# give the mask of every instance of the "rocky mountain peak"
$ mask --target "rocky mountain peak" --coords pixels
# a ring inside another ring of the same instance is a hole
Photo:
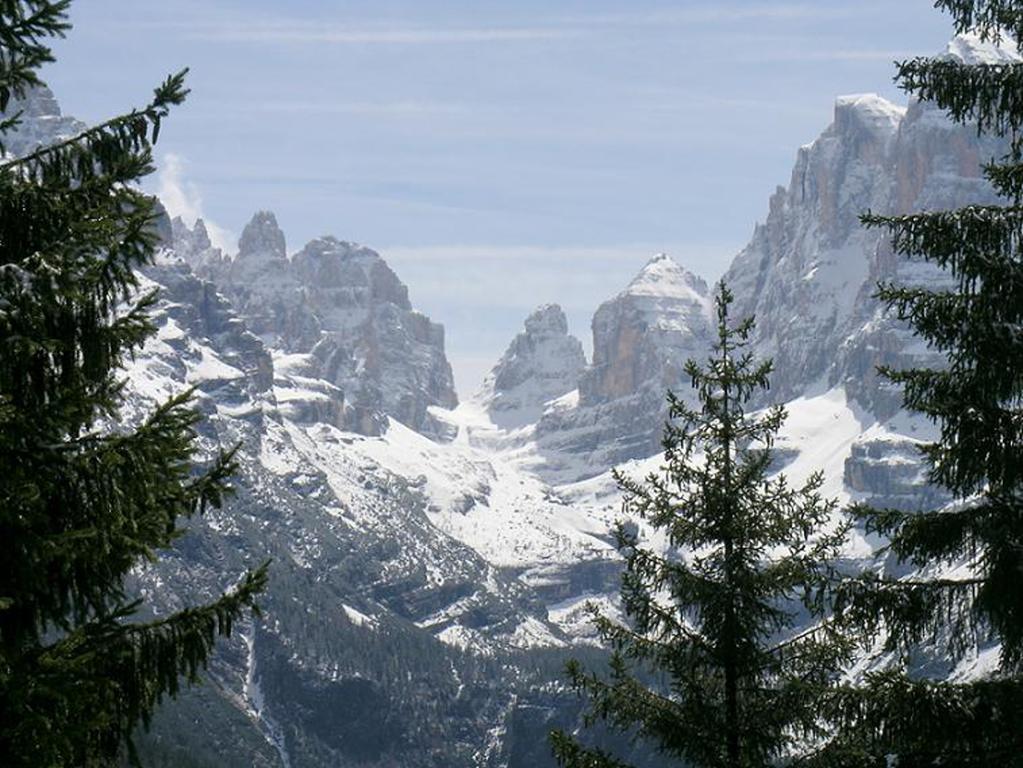
[[[255,213],[244,229],[239,240],[239,258],[246,258],[257,254],[279,259],[286,259],[286,243],[284,234],[278,225],[275,215],[271,211],[263,210]]]
[[[654,386],[661,391],[676,384],[682,364],[691,353],[703,350],[708,337],[711,300],[706,282],[684,268],[665,254],[659,254],[647,262],[625,290],[599,307],[593,318],[593,361],[580,386],[581,404],[593,404],[633,395],[646,386]]]
[[[897,389],[879,384],[875,369],[882,364],[907,367],[909,340],[901,326],[885,313],[873,296],[878,281],[941,280],[940,271],[919,262],[909,264],[892,253],[882,232],[864,229],[858,217],[867,210],[888,214],[953,208],[970,203],[984,204],[993,200],[993,191],[982,173],[981,163],[1005,153],[1004,142],[978,135],[975,127],[953,123],[935,103],[912,101],[906,110],[870,93],[837,99],[834,122],[813,143],[799,150],[789,186],[773,196],[765,224],[757,227],[750,244],[736,257],[725,278],[737,296],[736,313],[756,316],[755,341],[759,355],[776,361],[770,397],[783,400],[801,396],[812,382],[844,383],[851,396],[875,415],[883,418],[901,403]],[[950,42],[947,55],[961,61],[991,63],[1013,61],[1014,51],[981,41],[974,35],[960,35]]]
[[[542,413],[545,404],[575,389],[580,375],[586,364],[581,342],[568,334],[567,317],[558,304],[545,304],[533,311],[525,320],[524,330],[515,337],[504,354],[487,377],[476,399],[485,405],[495,423],[506,428],[513,428],[535,421]]]
[[[536,428],[537,441],[546,455],[573,454],[574,461],[566,463],[553,462],[544,469],[559,479],[578,479],[628,459],[648,456],[658,451],[667,410],[665,392],[671,388],[685,398],[690,390],[682,369],[689,358],[704,358],[710,346],[712,299],[706,282],[667,256],[659,253],[647,262],[625,289],[599,306],[592,320],[593,360],[579,377],[578,398],[567,398],[545,411]]]
[[[1011,38],[1006,36],[997,42],[991,40],[983,41],[976,33],[966,33],[957,35],[949,42],[945,56],[951,58],[956,59],[965,64],[985,64],[992,65],[1013,63],[1020,61],[1021,57],[1017,46]]]
[[[214,275],[231,268],[231,259],[217,247],[213,245],[205,223],[201,218],[197,218],[193,226],[189,227],[180,215],[166,221],[170,236],[164,241],[171,245],[175,254],[189,264],[198,276],[209,279]]]
[[[212,245],[205,223],[202,218],[198,218],[192,230],[192,243],[194,248],[198,250],[204,250],[210,248]]]
[[[179,253],[229,298],[250,329],[275,353],[300,357],[307,369],[303,376],[322,379],[327,387],[303,407],[314,405],[313,412],[326,412],[318,404],[322,394],[332,399],[328,409],[334,415],[330,421],[357,432],[378,434],[391,416],[416,430],[438,436],[448,434],[428,410],[434,406],[449,408],[457,404],[450,365],[444,353],[444,328],[412,308],[407,288],[376,251],[330,236],[314,239],[292,257],[287,257],[285,237],[272,211],[258,211],[243,230],[236,259],[212,258],[219,250],[199,247],[210,240],[201,221],[191,230],[178,220],[175,225],[175,246]]]
[[[836,99],[834,111],[834,132],[844,135],[865,132],[876,140],[886,141],[894,137],[906,112],[905,107],[893,103],[874,93],[864,93],[841,96]]]
[[[548,335],[566,335],[568,330],[567,319],[563,310],[558,304],[544,304],[535,309],[526,319],[524,323],[526,334],[533,336]]]
[[[14,106],[9,112],[21,111],[23,120],[34,120],[61,117],[62,111],[56,98],[50,88],[44,85],[40,85],[28,91],[23,99],[15,99],[11,101]]]
[[[294,270],[299,279],[307,288],[313,301],[332,311],[338,324],[349,324],[359,319],[361,311],[380,303],[391,304],[405,311],[413,311],[407,288],[380,255],[371,249],[326,235],[309,242],[293,259]]]
[[[17,128],[4,136],[3,141],[7,153],[14,156],[26,154],[43,145],[72,136],[84,130],[88,126],[72,117],[63,115],[58,102],[51,90],[43,84],[28,90],[22,99],[12,98],[4,115],[6,117],[21,112],[21,122]]]
[[[709,292],[706,282],[701,278],[685,269],[665,253],[658,253],[649,260],[629,284],[623,293],[635,296],[645,296],[693,301],[703,304]]]

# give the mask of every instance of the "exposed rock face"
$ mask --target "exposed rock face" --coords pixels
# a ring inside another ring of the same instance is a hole
[[[176,264],[161,264],[143,269],[143,274],[159,283],[161,299],[164,303],[162,311],[166,318],[160,341],[173,349],[184,358],[189,358],[191,348],[200,342],[215,347],[223,366],[198,363],[196,377],[192,382],[200,392],[216,392],[221,401],[253,399],[269,396],[273,387],[274,367],[270,353],[258,338],[248,330],[243,320],[236,315],[230,304],[210,282],[196,277],[187,265],[180,262]]]
[[[667,417],[666,391],[645,386],[633,394],[587,407],[580,407],[578,399],[565,398],[565,402],[556,401],[545,412],[536,426],[536,445],[545,462],[539,468],[545,480],[555,484],[593,477],[629,459],[652,456],[660,451],[664,424]]]
[[[477,399],[485,405],[495,423],[504,427],[516,427],[535,421],[541,414],[546,403],[575,389],[586,362],[581,343],[568,333],[567,319],[561,307],[554,303],[538,307],[525,321],[524,330],[515,337],[500,360],[485,380]]]
[[[592,322],[594,352],[592,364],[580,381],[580,406],[594,406],[632,395],[651,386],[662,391],[679,387],[683,365],[689,357],[704,355],[709,337],[709,316],[711,301],[706,283],[680,266],[665,254],[659,254],[647,263],[625,290],[599,307]]]
[[[833,124],[813,143],[800,149],[788,189],[781,188],[772,196],[767,221],[756,227],[751,243],[738,255],[724,278],[737,294],[736,311],[757,318],[755,341],[758,353],[776,360],[770,399],[784,401],[798,396],[814,386],[844,384],[857,403],[883,420],[901,406],[901,394],[876,377],[877,365],[911,366],[940,364],[940,359],[928,351],[872,297],[879,282],[894,281],[903,284],[941,285],[947,278],[933,266],[894,257],[883,231],[865,229],[858,220],[861,213],[899,214],[917,210],[934,210],[994,202],[994,192],[982,175],[981,163],[1005,153],[1004,143],[978,136],[974,128],[953,124],[934,104],[915,102],[904,110],[872,94],[837,99]],[[1002,61],[1015,59],[1015,54],[962,35],[949,44],[948,56],[970,61]]]
[[[209,246],[204,231],[176,229],[176,244],[198,271],[216,283],[267,345],[288,354],[308,354],[320,368],[313,373],[336,387],[335,395],[343,392],[346,427],[367,434],[378,434],[388,415],[423,433],[444,437],[443,426],[428,413],[431,406],[452,407],[457,403],[450,366],[444,353],[444,328],[412,308],[406,287],[375,251],[330,237],[315,239],[289,259],[285,239],[272,212],[258,212],[242,232],[237,257],[227,260]]]
[[[904,110],[874,95],[841,98],[836,102],[834,122],[814,143],[800,148],[789,188],[779,188],[771,198],[766,224],[756,226],[751,243],[738,255],[723,279],[737,295],[734,310],[737,317],[755,315],[757,324],[754,338],[758,354],[775,360],[770,398],[782,401],[796,397],[828,372],[859,305],[868,299],[877,281],[871,277],[871,262],[882,236],[860,226],[859,215],[866,210],[889,210],[892,192],[891,156]]]
[[[550,457],[548,468],[554,476],[567,478],[597,473],[624,460],[657,453],[667,413],[665,394],[670,388],[685,398],[689,390],[682,371],[687,358],[704,358],[710,343],[710,315],[712,302],[707,284],[662,253],[648,262],[625,290],[599,307],[593,318],[593,361],[580,378],[577,402],[558,403],[543,415],[536,430],[542,453]],[[569,454],[583,463],[559,459],[558,454]]]
[[[21,112],[21,122],[17,129],[3,136],[2,140],[7,154],[13,156],[21,156],[29,153],[41,146],[62,138],[73,136],[86,128],[85,124],[72,117],[63,115],[56,99],[48,87],[40,86],[30,90],[23,99],[12,99],[5,115],[12,115]]]
[[[919,442],[888,435],[882,438],[862,439],[852,445],[850,455],[846,460],[844,470],[844,483],[849,490],[869,497],[872,504],[879,508],[890,508],[907,510],[932,509],[950,501],[950,496],[939,488],[929,485],[925,468],[921,461]]]
[[[190,265],[197,275],[201,275],[205,279],[209,279],[213,276],[225,273],[230,260],[219,248],[213,245],[203,218],[198,218],[190,228],[180,216],[168,218],[166,214],[161,218],[163,225],[160,229],[164,235],[161,239],[164,245],[175,257],[184,261]]]
[[[171,241],[167,244],[174,248],[180,256],[188,261],[196,261],[201,255],[213,248],[205,223],[201,218],[197,219],[193,227],[189,228],[181,217],[177,216],[171,219]]]
[[[940,109],[929,103],[911,103],[894,143],[887,171],[892,189],[886,213],[901,214],[912,211],[953,209],[971,204],[996,204],[997,195],[982,173],[982,164],[1007,153],[1005,141],[979,136],[974,128],[951,123]],[[901,392],[876,376],[878,365],[906,368],[920,365],[941,366],[945,358],[926,348],[904,325],[891,318],[871,296],[877,282],[893,281],[901,284],[937,288],[949,285],[948,275],[931,264],[894,257],[885,238],[871,255],[868,279],[861,292],[863,297],[850,321],[846,338],[841,342],[830,380],[844,383],[851,395],[880,418],[885,418],[901,407]],[[952,40],[947,55],[962,60],[995,62],[1016,59],[1014,52],[1000,49],[965,35]]]
[[[948,277],[934,266],[893,255],[885,231],[866,229],[859,220],[862,213],[897,214],[995,202],[994,191],[982,175],[982,163],[1006,153],[1005,142],[978,137],[975,128],[953,124],[934,104],[915,102],[905,109],[871,93],[837,98],[832,124],[814,142],[799,149],[788,188],[779,188],[770,199],[768,216],[722,278],[735,293],[734,318],[756,316],[753,350],[758,357],[774,359],[771,390],[763,394],[759,403],[790,401],[837,387],[844,387],[852,404],[884,423],[902,408],[902,392],[878,376],[877,367],[941,366],[944,358],[928,348],[873,298],[879,282],[940,287]],[[586,473],[629,458],[657,453],[664,416],[664,392],[689,393],[680,371],[687,357],[704,358],[710,345],[708,291],[704,283],[662,256],[648,264],[628,289],[599,308],[593,320],[594,361],[580,378],[578,402],[560,402],[540,419],[536,432],[540,449],[554,473],[575,471],[581,458]],[[893,464],[905,469],[906,478],[920,478],[918,453],[887,439],[851,457],[850,487],[898,501],[899,492],[878,486],[867,467],[877,451],[890,450]],[[966,61],[1002,62],[1019,59],[1014,50],[1003,50],[969,36],[956,37],[946,55]]]
[[[261,256],[270,261],[286,261],[286,242],[284,234],[279,227],[274,214],[268,211],[258,211],[252,218],[243,231],[239,241],[239,264],[245,264],[259,261]]]
[[[306,354],[286,355],[280,354],[274,357],[274,393],[280,412],[293,422],[304,425],[322,423],[344,429],[351,419],[344,409],[345,397],[340,388],[319,377],[321,366],[314,356]]]
[[[152,565],[140,569],[133,583],[161,613],[209,599],[254,563],[273,558],[273,579],[260,599],[264,619],[241,621],[231,638],[219,641],[206,677],[211,684],[188,690],[160,710],[153,728],[204,764],[281,766],[430,765],[476,766],[473,756],[516,711],[526,671],[499,663],[483,664],[463,649],[471,641],[492,653],[529,642],[529,631],[560,645],[559,630],[549,623],[539,595],[430,523],[423,489],[372,458],[374,440],[337,429],[333,385],[317,377],[320,364],[311,354],[273,355],[247,326],[232,304],[169,251],[142,275],[143,289],[159,288],[160,298],[151,315],[158,330],[124,372],[129,383],[123,418],[137,423],[167,396],[193,386],[204,418],[198,427],[202,452],[238,445],[235,495],[226,509],[213,509],[191,521],[189,535]],[[544,733],[502,738],[500,750],[515,750],[517,737],[529,745]],[[453,724],[450,730],[432,728],[438,719]],[[485,765],[508,765],[496,758]]]

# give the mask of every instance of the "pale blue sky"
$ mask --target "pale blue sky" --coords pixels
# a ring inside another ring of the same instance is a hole
[[[891,83],[892,59],[941,51],[951,33],[948,22],[927,0],[656,2],[645,0],[368,0],[78,0],[73,7],[74,31],[55,47],[59,62],[44,72],[66,111],[90,122],[142,101],[166,73],[190,65],[192,96],[167,122],[158,148],[164,187],[181,211],[214,221],[229,242],[257,208],[275,210],[292,251],[320,233],[360,242],[379,250],[409,286],[414,304],[444,324],[461,397],[468,396],[532,307],[556,300],[568,310],[571,330],[588,344],[590,316],[600,301],[616,293],[653,252],[665,251],[710,281],[718,277],[766,213],[768,195],[788,178],[797,147],[812,140],[829,124],[835,95],[871,91],[905,102]]]

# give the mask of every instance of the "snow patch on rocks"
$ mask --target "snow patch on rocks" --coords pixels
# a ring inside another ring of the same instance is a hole
[[[555,304],[547,304],[536,309],[524,322],[524,330],[515,337],[504,354],[487,377],[475,398],[489,413],[495,424],[503,428],[517,428],[536,421],[542,414],[546,404],[575,389],[586,362],[581,343],[568,333],[567,319],[561,307]]]

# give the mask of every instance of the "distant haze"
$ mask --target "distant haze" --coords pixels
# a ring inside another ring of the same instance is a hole
[[[161,174],[151,182],[174,213],[208,220],[212,237],[229,249],[250,215],[261,207],[275,211],[293,252],[313,236],[328,233],[378,249],[409,286],[414,305],[444,324],[460,397],[469,397],[534,305],[554,301],[564,305],[572,331],[589,347],[589,319],[599,302],[619,291],[654,252],[663,251],[710,281],[719,277],[766,211],[768,194],[787,181],[796,150],[827,127],[836,95],[869,90],[905,102],[891,82],[894,59],[940,52],[952,30],[929,0],[834,2],[725,2],[417,0],[290,1],[243,0],[81,0],[73,6],[74,31],[56,46],[58,62],[44,73],[66,112],[91,122],[141,102],[169,71],[190,65],[190,100],[168,120],[157,151]]]

